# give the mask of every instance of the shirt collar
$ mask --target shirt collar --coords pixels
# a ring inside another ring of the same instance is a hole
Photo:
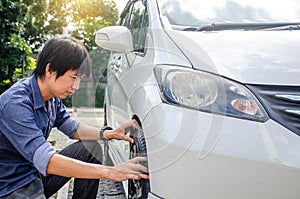
[[[40,90],[38,86],[37,80],[35,75],[34,75],[30,77],[31,87],[33,95],[33,99],[34,107],[35,109],[42,108],[42,107],[46,108],[45,105],[44,101],[41,94]]]

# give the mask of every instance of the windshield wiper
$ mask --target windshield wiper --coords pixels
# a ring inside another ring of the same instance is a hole
[[[299,30],[300,28],[300,22],[294,23],[286,22],[282,22],[284,23],[214,23],[207,25],[206,25],[199,27],[188,27],[182,30],[185,31],[213,31],[232,30],[245,30],[243,31],[253,30],[274,29],[283,28],[279,30]]]

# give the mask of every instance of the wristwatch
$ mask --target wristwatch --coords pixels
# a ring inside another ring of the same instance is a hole
[[[105,126],[101,128],[99,133],[100,137],[100,140],[106,141],[104,140],[108,140],[110,139],[106,139],[104,136],[104,131],[107,130],[112,130],[112,128],[108,126]]]

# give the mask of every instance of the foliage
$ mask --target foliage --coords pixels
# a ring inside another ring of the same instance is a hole
[[[95,31],[106,26],[113,25],[117,22],[118,12],[114,1],[110,1],[88,0],[77,0],[72,2],[71,10],[72,8],[71,21],[75,28],[71,33],[72,35],[81,40],[82,40],[89,51],[93,50],[95,47]]]
[[[92,71],[92,76],[94,81],[97,82],[105,82],[106,80],[106,67],[108,63],[108,60],[110,53],[109,51],[99,47],[97,47],[97,48],[91,51],[90,51],[89,55],[90,53],[91,60],[93,64]]]
[[[99,29],[107,26],[116,24],[118,17],[118,12],[114,1],[96,0],[75,0],[70,3],[68,12],[70,28],[70,34],[83,42],[88,50],[93,64],[92,67],[92,84],[90,81],[82,82],[79,90],[72,98],[71,104],[69,99],[64,100],[64,103],[68,106],[73,106],[77,107],[82,106],[91,106],[102,107],[103,105],[104,87],[98,86],[99,82],[105,80],[106,74],[106,67],[109,55],[109,52],[96,46],[95,41],[95,32]]]
[[[33,60],[29,58],[30,55],[37,52],[39,48],[44,42],[49,31],[50,30],[57,33],[62,31],[64,23],[59,23],[59,26],[56,26],[48,20],[50,10],[55,9],[52,7],[47,5],[47,0],[0,0],[0,46],[1,44],[0,53],[0,93],[1,93],[22,77],[29,74],[32,68]],[[55,20],[62,22],[65,18],[59,17]],[[20,71],[23,67],[26,71]]]
[[[111,25],[115,25],[117,21],[118,17],[118,11],[114,1],[110,1],[88,0],[74,0],[70,5],[71,14],[69,14],[70,18],[70,22],[74,29],[70,31],[70,34],[83,42],[88,50],[93,64],[92,67],[92,72],[93,84],[82,83],[79,91],[79,95],[72,97],[77,99],[72,101],[72,106],[91,106],[102,107],[103,105],[104,88],[97,85],[105,80],[106,76],[106,68],[108,60],[109,55],[109,51],[103,49],[96,46],[95,41],[95,32],[99,29]]]
[[[27,77],[31,75],[36,65],[36,62],[34,58],[30,57],[26,57],[26,60],[23,61],[24,67],[25,68],[27,69],[24,71],[23,72],[22,68],[16,68],[15,70],[12,78],[14,82],[15,82],[22,78],[23,77]]]
[[[65,34],[69,29],[69,34],[83,41],[89,51],[94,51],[91,56],[93,61],[97,64],[93,64],[93,71],[97,71],[94,77],[96,85],[100,76],[99,72],[103,72],[107,62],[108,52],[97,49],[94,41],[95,35],[95,31],[106,26],[115,24],[117,20],[117,9],[114,1],[100,0],[75,0],[71,1],[67,0],[0,0],[0,90],[0,94],[4,91],[19,79],[30,75],[35,64],[35,60],[31,56],[38,53],[40,48],[48,38],[57,35]],[[100,54],[95,54],[96,50]]]

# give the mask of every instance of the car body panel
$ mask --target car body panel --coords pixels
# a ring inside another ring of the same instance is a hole
[[[169,30],[168,33],[174,41],[180,47],[190,60],[195,68],[222,75],[240,82],[255,84],[269,84],[292,85],[300,85],[300,64],[298,54],[300,50],[299,42],[300,42],[299,32],[279,31],[234,31],[212,32],[182,32]]]
[[[300,184],[300,158],[298,154],[300,147],[300,141],[298,136],[289,132],[270,119],[266,124],[236,119],[223,117],[177,107],[161,104],[153,109],[144,121],[144,130],[147,142],[151,184],[154,193],[164,198],[219,198],[224,196],[232,198],[281,198],[285,197],[292,198],[300,198],[300,192],[298,188]],[[243,129],[238,131],[232,129]],[[165,190],[173,190],[169,192]]]
[[[300,137],[296,134],[267,115],[266,120],[259,121],[230,116],[225,113],[217,114],[207,111],[203,111],[167,101],[154,73],[157,66],[174,66],[180,69],[184,68],[190,71],[200,71],[217,75],[220,79],[230,80],[248,89],[252,86],[274,86],[300,88],[300,63],[298,53],[300,49],[300,37],[299,30],[266,30],[252,31],[236,30],[214,31],[185,31],[173,29],[168,23],[164,23],[165,17],[159,12],[156,1],[146,0],[149,19],[149,24],[147,28],[145,52],[139,52],[135,49],[129,53],[123,46],[131,46],[130,41],[122,41],[122,46],[118,46],[113,40],[113,49],[108,65],[108,83],[106,88],[105,103],[107,125],[115,128],[136,116],[141,122],[147,146],[151,192],[148,198],[198,198],[213,199],[226,198],[235,199],[246,198],[280,199],[284,198],[295,199],[300,198]],[[110,153],[115,165],[127,160],[129,156],[128,142],[111,140],[109,142]],[[293,101],[286,95],[284,103],[289,100],[299,104],[300,93],[292,93]],[[299,115],[296,111],[295,122],[299,121]],[[260,103],[257,97],[258,93],[252,93],[255,99]],[[100,33],[110,34],[108,30]],[[109,49],[109,42],[104,46]],[[272,106],[271,102],[263,105]],[[130,1],[135,3],[140,1]]]

